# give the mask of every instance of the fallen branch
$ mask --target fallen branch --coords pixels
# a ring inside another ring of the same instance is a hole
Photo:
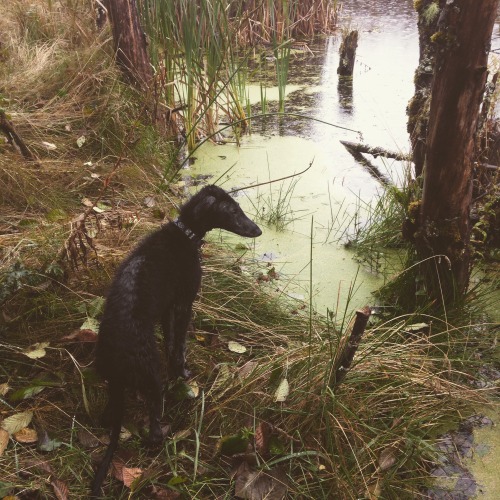
[[[340,142],[351,152],[352,151],[359,153],[369,154],[375,157],[381,156],[393,159],[400,161],[411,161],[411,155],[399,153],[400,152],[391,151],[384,148],[378,147],[372,147],[368,145],[364,144],[341,140]]]
[[[353,157],[357,162],[364,166],[371,175],[385,186],[391,186],[392,184],[391,180],[379,170],[377,166],[374,165],[367,159],[358,151],[350,146],[352,144],[347,141],[340,141],[346,148],[347,150]]]
[[[352,363],[355,354],[358,348],[369,318],[371,313],[371,310],[369,306],[365,306],[365,307],[357,311],[353,326],[348,340],[346,344],[344,344],[341,351],[333,365],[328,384],[331,389],[334,390],[342,383]]]
[[[4,110],[0,110],[0,129],[4,134],[7,138],[8,143],[12,145],[17,148],[26,159],[33,161],[38,162],[38,160],[31,152],[19,135],[16,131],[12,123],[8,119]]]

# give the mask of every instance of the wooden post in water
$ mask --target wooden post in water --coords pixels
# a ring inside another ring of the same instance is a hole
[[[358,30],[353,30],[343,35],[343,37],[339,51],[340,59],[338,68],[337,73],[341,76],[353,76],[353,71],[358,40]]]

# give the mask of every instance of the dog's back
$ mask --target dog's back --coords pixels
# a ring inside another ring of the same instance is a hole
[[[181,232],[170,223],[147,237],[128,257],[119,268],[109,291],[100,327],[96,358],[97,371],[106,379],[117,378],[125,385],[140,389],[143,371],[148,370],[152,363],[156,366],[156,360],[150,359],[157,354],[154,335],[154,327],[161,319],[162,313],[176,302],[192,303],[198,291],[201,280],[201,269],[197,250]]]

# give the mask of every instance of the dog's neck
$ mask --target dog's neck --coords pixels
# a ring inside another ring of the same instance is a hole
[[[197,234],[182,221],[178,218],[172,221],[174,225],[185,234],[186,237],[191,241],[199,248],[205,243],[202,236],[200,236]]]

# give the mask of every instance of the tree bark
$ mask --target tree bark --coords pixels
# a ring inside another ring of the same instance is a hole
[[[143,90],[148,90],[152,82],[153,74],[147,50],[145,35],[140,26],[136,2],[135,0],[108,0],[107,3],[109,17],[112,27],[114,44],[117,61],[128,81]]]
[[[456,0],[447,3],[440,15],[438,30],[433,38],[439,47],[436,54],[435,70],[432,88],[422,202],[420,213],[420,226],[415,236],[419,257],[427,262],[423,264],[426,287],[431,297],[448,301],[461,297],[468,287],[471,268],[470,232],[469,214],[472,194],[472,162],[479,111],[487,76],[487,64],[493,26],[499,0]],[[427,258],[444,254],[445,258]]]
[[[414,75],[415,92],[407,107],[408,122],[407,126],[412,148],[412,155],[415,168],[415,177],[421,176],[424,168],[429,110],[429,106],[431,95],[431,89],[434,67],[436,44],[432,42],[431,38],[436,31],[441,9],[445,5],[445,0],[439,0],[436,4],[436,0],[421,0],[418,2],[414,2],[418,17],[419,49],[419,64]]]
[[[360,343],[368,322],[371,312],[370,306],[366,306],[361,309],[356,311],[356,315],[348,341],[342,347],[333,365],[328,384],[331,389],[334,390],[341,384],[348,372]]]

